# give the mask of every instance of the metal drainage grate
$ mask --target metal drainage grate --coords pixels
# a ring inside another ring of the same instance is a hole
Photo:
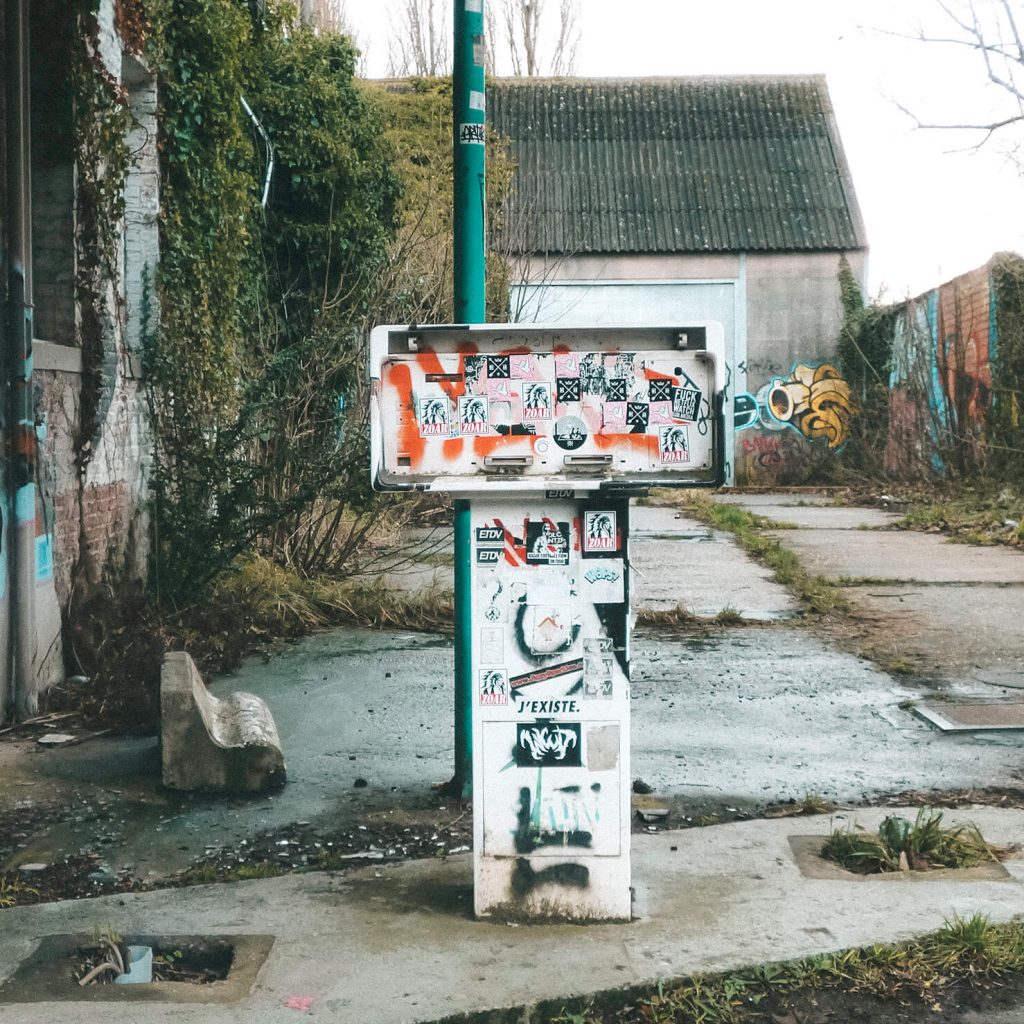
[[[1024,702],[1000,701],[976,701],[944,702],[914,704],[913,710],[917,715],[944,731],[951,732],[963,731],[970,732],[998,730],[1024,730]]]

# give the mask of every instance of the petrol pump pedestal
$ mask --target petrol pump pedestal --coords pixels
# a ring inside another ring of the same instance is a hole
[[[723,346],[721,325],[624,329],[505,325],[376,328],[371,338],[371,441],[374,487],[390,490],[444,490],[469,499],[470,546],[456,556],[469,559],[474,821],[474,903],[476,915],[552,920],[628,920],[630,916],[630,707],[629,494],[657,485],[714,486],[721,482]]]

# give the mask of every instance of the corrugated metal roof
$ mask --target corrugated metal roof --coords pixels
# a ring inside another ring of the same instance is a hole
[[[660,253],[817,250],[848,250],[866,246],[863,227],[823,76],[639,79],[491,79],[488,84],[488,111],[491,124],[508,139],[516,169],[514,191],[501,245],[508,251],[567,253]]]

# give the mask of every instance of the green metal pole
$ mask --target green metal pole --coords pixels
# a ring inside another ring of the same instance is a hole
[[[454,0],[453,123],[453,147],[454,315],[456,323],[485,323],[485,130],[484,23],[483,0]],[[455,772],[451,787],[463,798],[472,797],[472,725],[473,689],[471,647],[472,629],[472,603],[470,589],[470,503],[460,499],[455,506]]]

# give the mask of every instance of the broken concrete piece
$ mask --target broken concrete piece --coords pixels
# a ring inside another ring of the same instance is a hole
[[[163,785],[169,788],[184,790],[219,790],[233,792],[262,792],[280,787],[286,781],[286,770],[277,729],[269,709],[261,699],[249,693],[237,692],[220,700],[208,692],[190,656],[185,652],[172,652],[165,657],[161,673],[161,736]]]

